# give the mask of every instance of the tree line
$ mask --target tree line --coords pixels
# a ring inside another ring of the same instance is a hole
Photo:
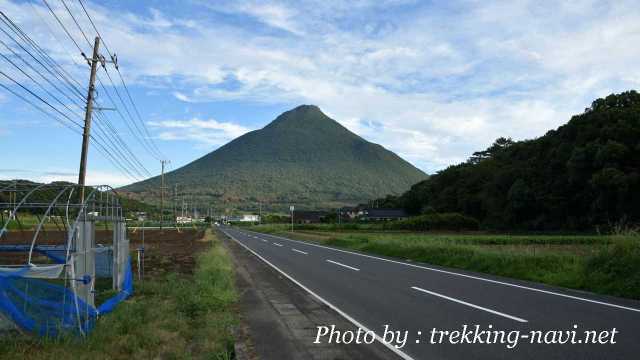
[[[414,215],[433,213],[460,213],[477,219],[483,228],[493,229],[556,230],[592,231],[599,228],[638,223],[640,219],[640,94],[634,90],[595,100],[583,113],[572,117],[568,123],[536,139],[523,141],[514,141],[508,138],[499,138],[486,150],[476,152],[464,163],[451,166],[412,186],[410,190],[398,197],[390,196],[378,200],[383,206],[402,207]]]

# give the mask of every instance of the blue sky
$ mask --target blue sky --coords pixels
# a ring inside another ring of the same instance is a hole
[[[571,115],[581,112],[593,99],[640,86],[640,8],[635,1],[414,1],[410,0],[310,1],[124,1],[84,1],[111,51],[117,52],[121,69],[153,140],[176,169],[248,131],[262,127],[279,114],[300,104],[314,104],[352,131],[395,152],[429,174],[460,161],[502,135],[520,139],[537,137],[569,120]],[[79,159],[80,138],[0,88],[0,153],[4,154],[0,178],[27,178],[43,181],[58,179],[75,181]],[[26,31],[83,85],[89,76],[86,66],[75,64],[82,59],[42,2],[0,0],[0,9]],[[133,182],[92,148],[87,182],[120,185]],[[159,162],[143,148],[116,114],[105,113],[151,174],[159,173]],[[87,53],[89,49],[59,0],[48,1]],[[91,38],[95,35],[76,0],[65,0]],[[0,58],[0,70],[19,77],[17,71]],[[98,91],[98,99],[107,104],[106,95]]]

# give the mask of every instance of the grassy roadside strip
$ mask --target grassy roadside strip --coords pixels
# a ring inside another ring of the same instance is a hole
[[[621,297],[640,299],[640,239],[636,236],[543,236],[469,235],[397,233],[328,232],[323,236],[322,231],[310,232],[288,232],[282,226],[264,225],[252,227],[251,230],[280,235],[342,248],[386,256],[502,276]],[[566,251],[567,247],[580,250]]]
[[[21,358],[40,359],[149,359],[153,358],[186,359],[200,358],[213,359],[232,359],[234,343],[233,330],[237,320],[235,306],[237,298],[232,263],[225,249],[212,231],[208,229],[202,241],[211,242],[211,248],[199,255],[193,275],[171,273],[145,280],[144,284],[136,283],[135,295],[123,303],[112,313],[99,320],[94,330],[84,342],[74,338],[50,339],[39,339],[21,336],[0,340],[0,359],[15,359]]]

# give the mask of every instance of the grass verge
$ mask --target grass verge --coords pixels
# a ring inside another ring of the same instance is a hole
[[[171,359],[233,359],[233,329],[237,320],[235,305],[237,298],[234,282],[234,274],[231,260],[214,233],[208,229],[202,241],[209,241],[212,247],[198,256],[194,273],[190,275],[172,273],[160,275],[143,283],[136,283],[136,292],[134,296],[117,307],[114,312],[99,320],[94,330],[85,341],[75,338],[44,339],[21,336],[0,340],[0,359],[15,359],[23,358],[38,359],[150,359],[154,358]]]
[[[479,272],[622,297],[640,299],[640,245],[640,238],[636,236],[611,236],[519,235],[515,236],[483,234],[474,235],[464,234],[443,234],[396,232],[330,231],[317,228],[312,231],[287,232],[282,226],[264,225],[251,228],[252,230],[288,236],[302,240],[380,255]]]

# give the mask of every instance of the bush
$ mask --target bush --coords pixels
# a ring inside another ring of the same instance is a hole
[[[614,243],[588,258],[585,265],[583,273],[584,279],[584,288],[601,293],[618,296],[640,299],[640,269],[638,265],[640,262],[640,242],[638,238],[626,238]]]
[[[473,218],[457,213],[433,213],[414,217],[400,221],[385,223],[383,227],[386,230],[407,230],[418,231],[441,230],[452,230],[456,231],[467,230],[479,230],[479,222]]]

